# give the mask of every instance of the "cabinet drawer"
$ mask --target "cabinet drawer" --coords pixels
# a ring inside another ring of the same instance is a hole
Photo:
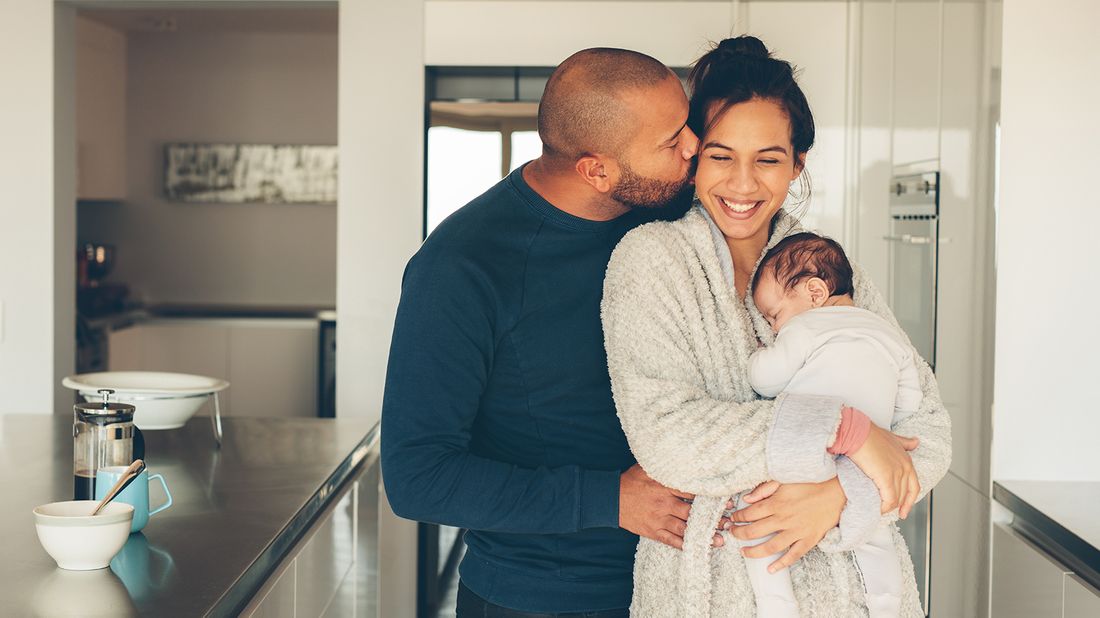
[[[1069,575],[1065,577],[1064,610],[1064,618],[1094,618],[1100,615],[1100,591],[1093,588],[1074,575]]]
[[[1012,529],[1001,524],[993,524],[992,601],[991,615],[1000,618],[1063,618],[1063,587],[1068,571]]]
[[[297,617],[318,617],[322,615],[354,564],[356,543],[356,483],[353,483],[332,509],[323,514],[321,520],[314,525],[312,535],[305,542],[296,559],[297,577],[295,605]]]

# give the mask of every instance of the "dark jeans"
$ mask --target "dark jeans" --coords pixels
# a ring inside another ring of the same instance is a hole
[[[514,610],[493,604],[478,596],[470,590],[460,580],[457,595],[456,618],[629,618],[629,612],[628,608],[595,611],[562,613],[536,613]]]

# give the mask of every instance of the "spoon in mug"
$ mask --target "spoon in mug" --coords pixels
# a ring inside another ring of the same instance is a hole
[[[110,502],[138,476],[145,468],[145,462],[141,459],[137,459],[123,472],[119,479],[111,489],[104,497],[92,513],[92,516],[98,515],[103,508]]]

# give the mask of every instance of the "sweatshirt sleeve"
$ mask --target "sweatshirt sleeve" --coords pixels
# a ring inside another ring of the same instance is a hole
[[[754,391],[765,397],[775,397],[785,389],[797,371],[802,368],[814,347],[811,332],[796,323],[791,323],[782,329],[771,346],[757,350],[749,359],[749,379]]]
[[[385,489],[393,511],[400,517],[479,530],[536,534],[569,533],[591,527],[618,527],[619,470],[588,470],[577,466],[526,468],[481,457],[470,452],[471,433],[494,360],[496,320],[502,319],[493,287],[478,266],[453,255],[441,256],[430,254],[416,256],[407,266],[391,344],[381,420],[381,462]]]
[[[645,471],[661,484],[698,495],[727,497],[769,479],[785,482],[825,481],[836,473],[826,449],[834,440],[842,408],[840,399],[784,395],[777,400],[736,401],[712,396],[704,377],[699,356],[710,352],[704,322],[712,319],[700,314],[700,300],[693,293],[690,259],[664,244],[666,240],[646,226],[627,235],[614,252],[606,275],[602,313],[612,387],[618,414],[632,450]],[[770,442],[788,447],[785,453],[768,453],[769,435],[778,437]]]

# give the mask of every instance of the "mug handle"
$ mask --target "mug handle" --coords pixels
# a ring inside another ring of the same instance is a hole
[[[149,512],[150,517],[170,507],[173,503],[173,499],[162,474],[158,473],[149,476],[149,480],[151,481],[155,479],[159,481],[167,497],[167,501],[163,504],[154,509]]]

